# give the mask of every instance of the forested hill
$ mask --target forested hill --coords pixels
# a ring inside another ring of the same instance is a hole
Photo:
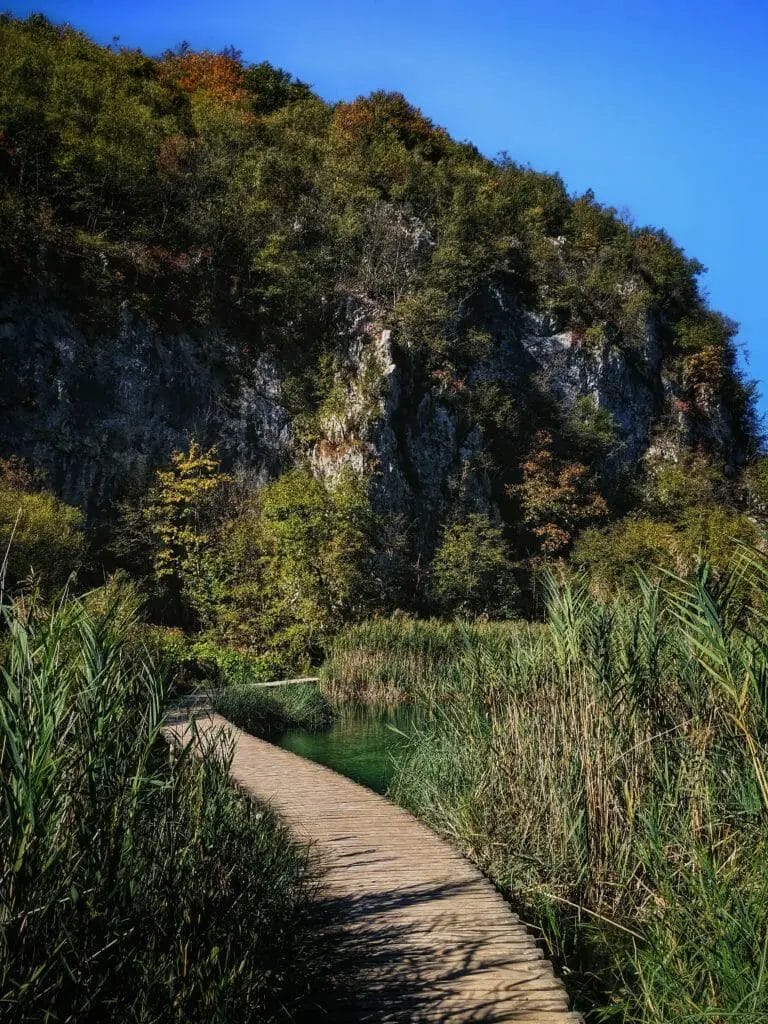
[[[395,523],[406,563],[431,558],[441,529],[480,516],[501,529],[516,559],[566,554],[580,530],[640,506],[659,464],[695,458],[714,488],[729,488],[756,439],[751,391],[736,367],[733,322],[708,307],[697,282],[703,269],[658,228],[636,227],[588,194],[571,197],[559,176],[539,173],[506,156],[491,161],[470,144],[455,141],[397,93],[380,93],[332,105],[269,63],[248,64],[237,54],[177,50],[153,59],[136,50],[98,46],[73,29],[5,16],[0,25],[0,234],[2,245],[0,453],[22,455],[64,497],[99,518],[192,438],[216,446],[223,465],[258,484],[298,465],[330,486],[345,467],[365,478],[376,510]]]

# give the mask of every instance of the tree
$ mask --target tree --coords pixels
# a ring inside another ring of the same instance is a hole
[[[536,435],[531,453],[522,466],[523,480],[521,484],[510,486],[510,492],[520,499],[524,520],[538,541],[541,553],[546,556],[557,556],[565,553],[573,542],[580,528],[606,517],[608,509],[605,501],[598,491],[588,468],[580,462],[566,462],[553,454],[552,435],[543,430]]]
[[[293,636],[309,649],[315,648],[343,622],[359,617],[369,603],[372,583],[365,567],[373,550],[374,521],[363,481],[351,472],[343,473],[333,487],[329,487],[304,470],[298,469],[285,474],[264,490],[260,500],[260,526],[263,544],[262,565],[263,586],[277,630],[287,639]]]
[[[722,505],[689,506],[675,521],[653,519],[646,515],[631,515],[602,529],[587,529],[576,542],[571,558],[572,564],[585,571],[593,586],[605,594],[620,588],[635,588],[638,569],[657,578],[670,571],[684,577],[702,563],[708,564],[716,579],[724,578],[733,565],[741,545],[752,546],[760,543],[759,531],[749,518]]]
[[[188,620],[192,617],[204,624],[210,619],[224,583],[216,569],[212,555],[214,530],[223,513],[225,489],[232,479],[222,472],[215,448],[205,450],[195,441],[191,441],[187,450],[172,452],[169,468],[156,471],[154,485],[136,507],[124,509],[117,547],[118,553],[131,561],[146,560],[150,567],[152,595],[159,604],[163,618]]]
[[[654,518],[678,521],[687,510],[715,506],[725,498],[723,473],[707,455],[682,453],[675,459],[662,459],[646,460],[647,473],[643,498],[643,506]]]
[[[293,469],[267,485],[221,525],[214,556],[220,576],[227,581],[215,610],[215,629],[230,642],[259,651],[268,648],[279,652],[288,662],[296,664],[319,653],[326,639],[343,623],[360,617],[370,610],[376,589],[372,574],[376,527],[363,479],[348,470],[330,487],[303,469]]]
[[[247,68],[244,77],[244,84],[249,94],[253,108],[261,113],[270,113],[290,103],[309,98],[311,94],[309,87],[304,83],[296,80],[287,72],[271,65],[265,61]]]
[[[501,527],[493,524],[485,514],[473,513],[462,520],[452,523],[445,528],[432,565],[432,595],[438,609],[443,613],[467,615],[487,614],[494,617],[511,617],[516,613],[519,591]]]
[[[38,585],[48,596],[64,585],[70,575],[80,568],[84,553],[84,544],[82,515],[79,510],[66,504],[40,487],[40,481],[18,459],[0,460],[0,563],[2,570],[0,588],[11,593],[27,582]]]
[[[230,49],[218,53],[207,51],[196,52],[182,47],[180,52],[166,52],[157,66],[158,77],[164,84],[190,94],[204,90],[220,101],[232,105],[241,103],[246,99],[245,84],[245,72],[239,53]]]

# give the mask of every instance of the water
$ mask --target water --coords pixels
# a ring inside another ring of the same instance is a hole
[[[313,732],[300,728],[289,729],[274,741],[282,748],[329,767],[379,793],[385,792],[392,777],[396,760],[405,743],[405,737],[415,725],[415,712],[411,706],[386,707],[371,705],[342,705],[332,725],[325,730]]]

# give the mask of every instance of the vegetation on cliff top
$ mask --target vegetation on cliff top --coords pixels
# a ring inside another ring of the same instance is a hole
[[[248,327],[241,335],[251,352],[271,348],[304,370],[327,342],[338,291],[367,296],[397,324],[404,344],[431,370],[460,381],[488,339],[472,325],[473,304],[493,283],[506,282],[524,305],[573,330],[581,343],[643,348],[649,324],[655,327],[693,413],[721,395],[748,429],[749,395],[736,370],[732,323],[707,307],[696,280],[703,269],[658,228],[636,227],[588,194],[570,197],[558,175],[540,174],[506,157],[489,160],[470,144],[456,141],[398,94],[381,92],[332,106],[269,63],[247,64],[237,51],[194,52],[183,46],[156,59],[127,48],[100,47],[72,28],[53,25],[37,14],[23,21],[6,15],[0,25],[0,222],[4,281],[52,285],[92,320],[115,314],[122,300],[142,313],[184,327],[212,321]]]

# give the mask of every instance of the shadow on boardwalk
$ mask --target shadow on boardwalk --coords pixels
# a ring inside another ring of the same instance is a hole
[[[269,803],[300,840],[309,842],[318,877],[317,915],[326,940],[332,978],[327,1005],[303,1017],[309,1022],[444,1022],[448,1024],[564,1024],[581,1020],[569,1010],[565,990],[527,930],[481,873],[452,847],[401,808],[336,773],[233,728],[226,720],[199,708],[196,726],[196,743],[214,742],[224,733],[231,735],[233,754],[229,773],[236,784],[261,802]],[[175,745],[189,743],[191,734],[180,713],[167,723],[166,735]]]
[[[382,891],[373,896],[330,896],[319,893],[318,908],[327,933],[332,974],[337,984],[321,1011],[329,1021],[390,1022],[444,1022],[454,1024],[497,1024],[516,1021],[532,1024],[579,1020],[578,1015],[565,1013],[561,995],[553,992],[552,975],[545,969],[537,986],[528,973],[542,963],[541,954],[506,945],[502,934],[497,936],[496,952],[490,952],[488,931],[482,929],[474,936],[450,910],[436,916],[433,925],[416,929],[388,920],[421,905],[433,907],[463,894],[469,883],[457,883]],[[512,964],[525,973],[516,980],[508,976]],[[499,972],[505,975],[503,982],[493,979]],[[471,999],[467,998],[468,981],[473,990]]]

